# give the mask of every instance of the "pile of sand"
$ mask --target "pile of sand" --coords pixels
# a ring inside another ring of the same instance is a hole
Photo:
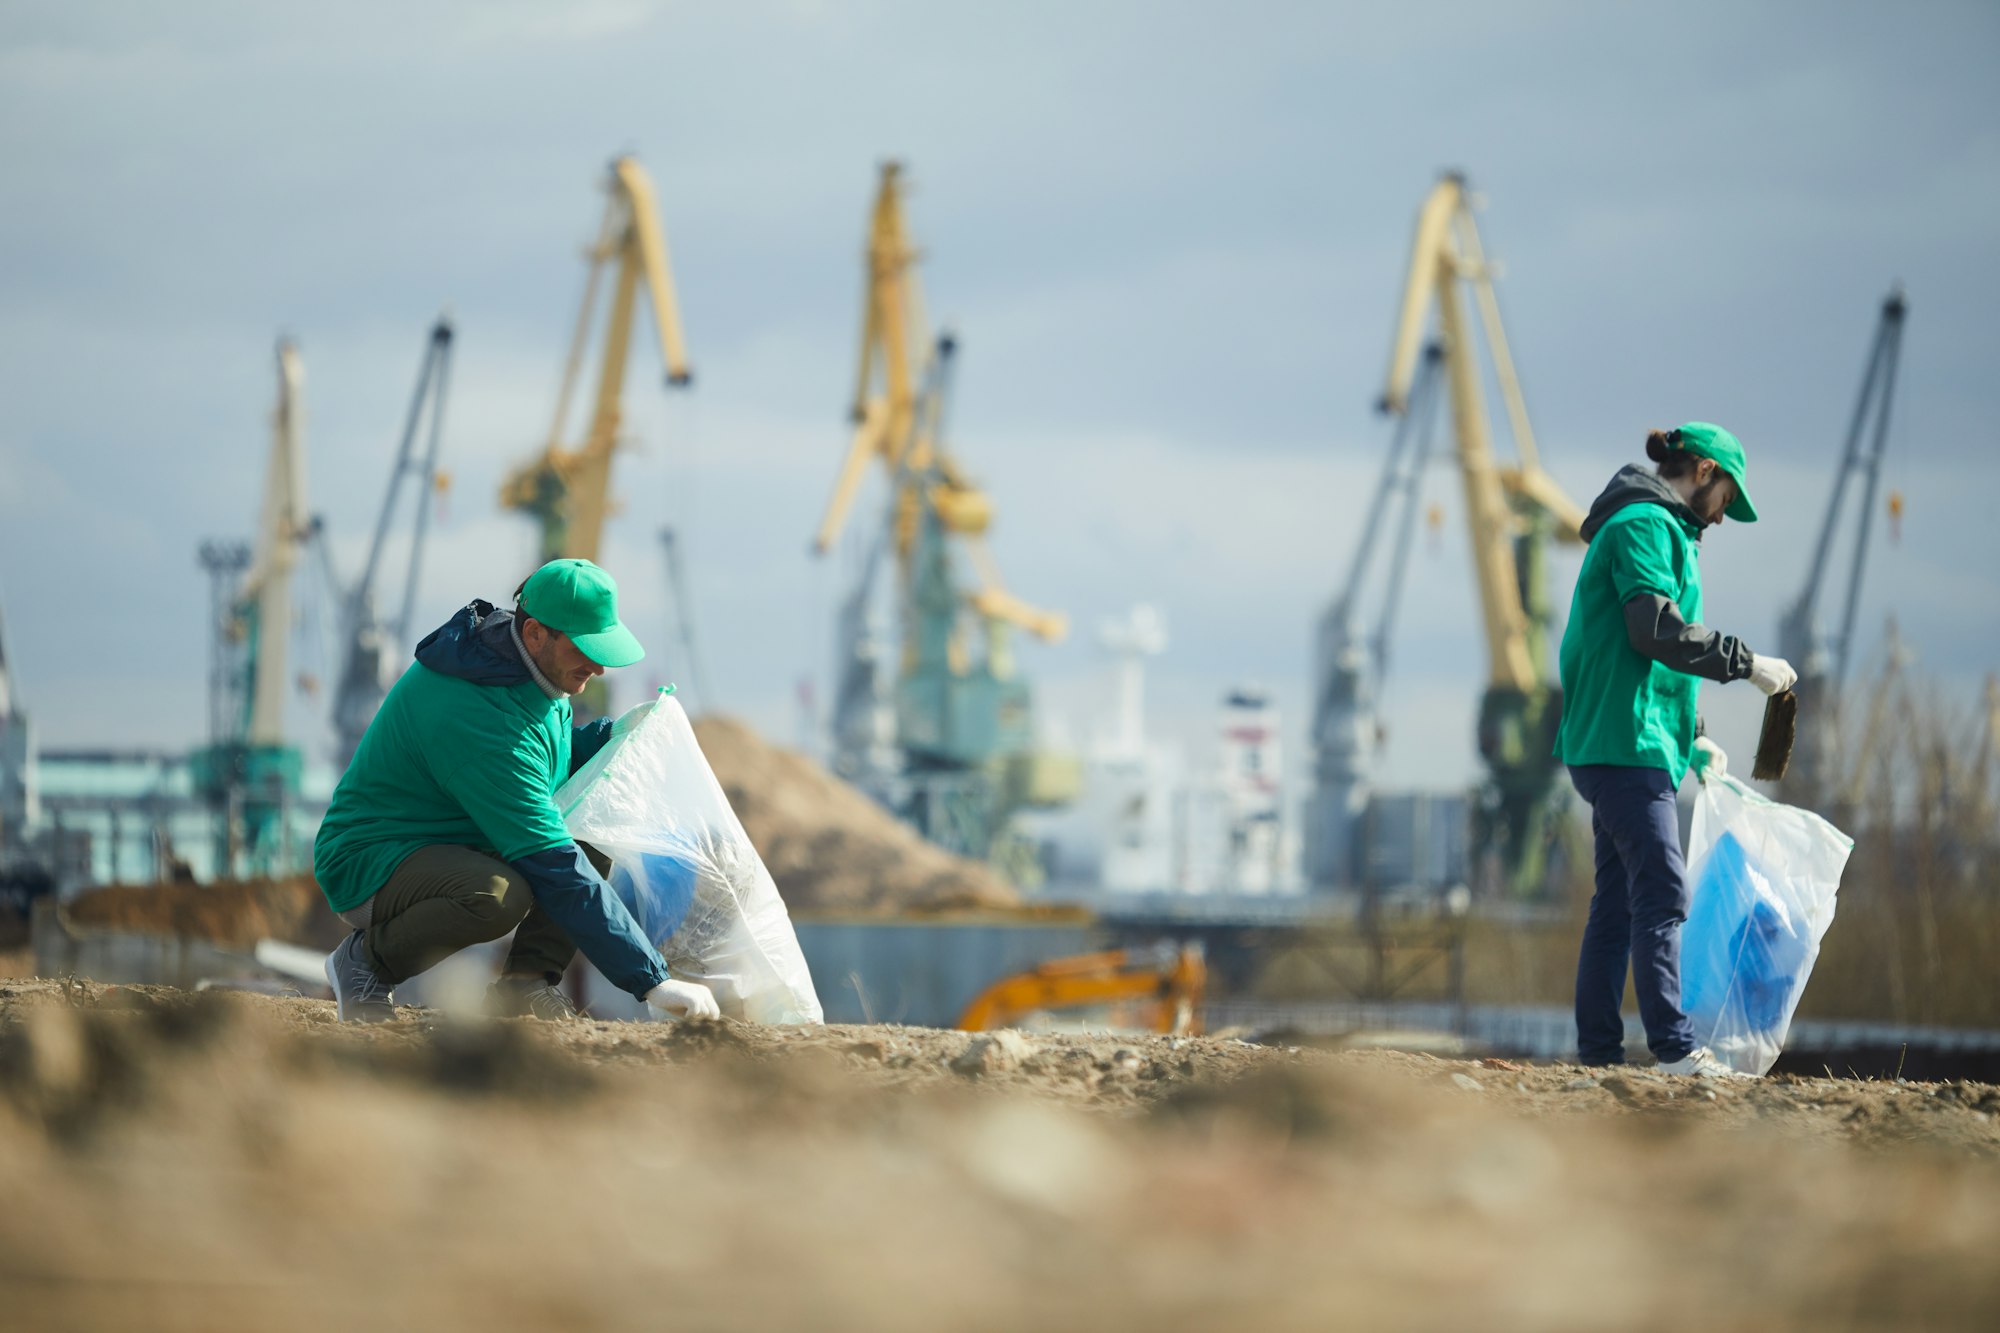
[[[694,723],[697,740],[791,911],[889,913],[1016,908],[1021,903],[1018,893],[988,868],[933,846],[865,795],[799,754],[770,745],[746,725],[732,718],[709,716]]]
[[[345,935],[347,929],[331,913],[314,879],[307,875],[275,880],[226,881],[209,884],[182,882],[159,884],[106,886],[80,894],[66,906],[66,916],[76,926],[202,938],[227,947],[251,947],[260,939],[269,938],[329,949]]]

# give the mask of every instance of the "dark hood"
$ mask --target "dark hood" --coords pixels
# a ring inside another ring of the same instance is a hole
[[[1656,504],[1669,510],[1698,542],[1705,524],[1671,486],[1650,469],[1636,464],[1622,467],[1593,502],[1579,530],[1587,543],[1614,514],[1629,506],[1637,504]]]
[[[510,686],[530,679],[530,672],[515,647],[509,629],[514,613],[499,610],[483,599],[474,599],[418,644],[415,653],[416,661],[438,672],[488,686]]]

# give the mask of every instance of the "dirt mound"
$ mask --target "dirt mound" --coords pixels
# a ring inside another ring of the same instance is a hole
[[[1022,902],[1016,891],[983,865],[955,856],[927,842],[871,799],[801,755],[771,745],[738,720],[710,716],[694,723],[697,740],[790,910],[869,913],[922,912],[1014,908]]]
[[[210,884],[180,882],[148,885],[113,885],[86,891],[67,904],[66,915],[79,926],[194,937],[231,947],[252,947],[260,938],[273,938],[303,945],[332,948],[347,932],[327,907],[318,886],[309,875],[275,880],[227,881]]]
[[[939,1328],[1595,1330],[1988,1328],[2000,1293],[2000,1139],[1991,1087],[1786,1079],[1711,1084],[1651,1074],[1258,1047],[1224,1039],[1020,1034],[969,1059],[982,1035],[892,1027],[767,1028],[730,1024],[452,1024],[411,1016],[370,1029],[339,1026],[326,1002],[55,982],[0,983],[0,1305],[16,1327],[352,1328],[357,1274],[392,1325],[455,1328],[803,1328],[903,1333]]]

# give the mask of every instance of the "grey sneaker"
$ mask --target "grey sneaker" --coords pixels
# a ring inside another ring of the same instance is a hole
[[[393,1019],[395,1010],[392,1000],[393,986],[379,977],[368,959],[363,943],[363,931],[355,930],[326,958],[325,973],[337,1003],[339,1020],[343,1022],[378,1022]]]
[[[580,1018],[580,1014],[567,995],[556,985],[543,978],[503,978],[489,986],[489,1004],[494,1013],[503,1017],[533,1017],[549,1021],[562,1021]]]
[[[1721,1061],[1705,1046],[1698,1046],[1680,1060],[1670,1063],[1662,1062],[1657,1067],[1657,1072],[1664,1074],[1719,1078],[1749,1079],[1758,1076],[1734,1069]]]

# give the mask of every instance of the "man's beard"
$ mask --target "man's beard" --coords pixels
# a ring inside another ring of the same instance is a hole
[[[564,693],[572,696],[578,693],[581,687],[573,687],[568,677],[570,673],[563,670],[552,641],[545,646],[543,655],[535,658],[536,664],[547,680]]]
[[[1722,519],[1724,507],[1715,507],[1710,503],[1727,478],[1719,476],[1697,487],[1689,501],[1689,506],[1705,524],[1712,525]]]

